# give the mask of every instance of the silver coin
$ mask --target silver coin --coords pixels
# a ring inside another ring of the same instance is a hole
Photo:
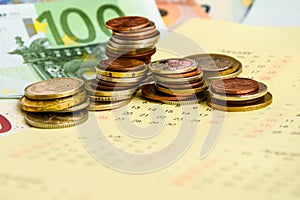
[[[170,78],[158,76],[154,76],[156,80],[157,80],[162,83],[188,83],[193,82],[199,80],[203,77],[203,70],[201,73],[195,76],[183,78]]]
[[[177,74],[189,72],[194,70],[198,68],[197,62],[191,59],[185,58],[172,58],[168,59],[165,59],[152,62],[149,64],[149,68],[153,73],[162,74]]]

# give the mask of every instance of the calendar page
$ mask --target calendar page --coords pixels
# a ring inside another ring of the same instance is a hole
[[[127,106],[112,111],[90,112],[88,121],[78,126],[71,128],[47,130],[29,127],[24,123],[17,134],[9,135],[0,139],[0,159],[1,163],[0,174],[0,200],[23,199],[65,199],[71,200],[83,199],[182,199],[300,199],[300,173],[300,109],[299,102],[300,80],[299,75],[300,51],[299,40],[300,28],[264,28],[210,20],[192,19],[169,34],[159,45],[153,60],[174,56],[186,56],[199,53],[217,53],[231,56],[242,62],[243,70],[239,77],[251,78],[264,83],[268,86],[268,90],[273,96],[272,104],[259,110],[246,112],[224,112],[212,109],[204,102],[188,105],[168,105],[143,99],[140,90]],[[10,104],[9,111],[21,121],[22,113],[18,111],[16,101],[11,100],[1,101],[1,105]],[[188,47],[183,40],[167,40],[173,37],[187,38],[195,44]],[[171,41],[174,46],[169,52],[165,45]],[[175,51],[181,46],[180,55]]]

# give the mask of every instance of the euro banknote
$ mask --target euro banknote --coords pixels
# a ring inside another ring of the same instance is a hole
[[[95,63],[104,58],[105,44],[112,33],[105,26],[105,22],[110,19],[120,16],[129,15],[139,15],[144,16],[155,22],[157,28],[164,28],[164,25],[154,0],[129,0],[125,1],[121,0],[89,0],[88,2],[83,0],[76,0],[72,1],[60,1],[45,3],[0,5],[0,77],[1,81],[0,86],[0,98],[17,98],[23,95],[25,87],[34,82],[45,79],[60,77],[76,77],[88,79],[91,71],[94,69]]]

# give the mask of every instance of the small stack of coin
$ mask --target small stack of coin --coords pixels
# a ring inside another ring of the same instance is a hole
[[[207,85],[203,78],[203,72],[198,66],[196,61],[190,59],[184,58],[173,58],[169,59],[159,60],[149,64],[149,68],[152,72],[154,76],[155,80],[155,84],[149,84],[142,87],[142,95],[146,98],[153,100],[157,100],[164,103],[173,104],[177,104],[179,100],[181,103],[185,103],[198,102],[206,97],[206,93]]]
[[[186,57],[192,59],[198,62],[198,64],[203,71],[204,73],[203,75],[205,80],[209,83],[210,83],[214,80],[221,79],[238,77],[237,76],[242,73],[242,66],[241,62],[240,62],[234,58],[226,55],[218,54],[195,54],[197,55],[193,55]]]
[[[148,68],[142,60],[132,59],[119,58],[115,59],[108,59],[100,61],[98,65],[95,67],[97,76],[96,78],[88,81],[86,81],[85,85],[88,95],[92,101],[87,109],[96,111],[114,109],[128,104],[130,100],[133,95],[137,90],[139,86],[141,81],[145,78]]]
[[[244,78],[231,78],[227,79],[222,79],[213,81],[209,88],[210,97],[208,99],[207,104],[211,107],[218,110],[233,112],[238,112],[255,110],[263,108],[271,104],[272,102],[272,95],[268,92],[268,88],[264,83],[258,82],[252,79]]]
[[[89,104],[89,99],[86,95],[86,91],[84,89],[84,81],[76,78],[56,78],[42,81],[32,84],[25,88],[25,94],[19,101],[21,109],[26,112],[25,120],[28,124],[38,128],[62,128],[74,126],[78,124],[82,123],[87,120],[88,116],[86,109]]]
[[[160,36],[160,32],[157,30],[154,22],[148,20],[147,18],[138,16],[124,16],[122,17],[115,18],[106,22],[106,28],[113,30],[112,36],[107,44],[106,53],[107,57],[115,59],[120,57],[123,58],[136,59],[144,61],[145,63],[149,63],[151,61],[151,57],[156,51],[155,46]]]

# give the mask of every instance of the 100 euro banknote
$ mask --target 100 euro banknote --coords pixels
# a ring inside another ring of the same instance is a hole
[[[139,0],[90,0],[88,1],[79,0],[75,1],[64,1],[45,3],[10,5],[4,5],[0,7],[0,77],[1,81],[0,86],[0,98],[17,98],[23,95],[24,88],[34,82],[45,79],[61,77],[77,77],[85,79],[89,79],[96,63],[105,57],[105,44],[111,34],[109,30],[105,28],[105,22],[110,19],[115,17],[127,15],[139,15],[144,16],[155,22],[158,28],[163,28],[164,26],[154,0],[141,1]]]

